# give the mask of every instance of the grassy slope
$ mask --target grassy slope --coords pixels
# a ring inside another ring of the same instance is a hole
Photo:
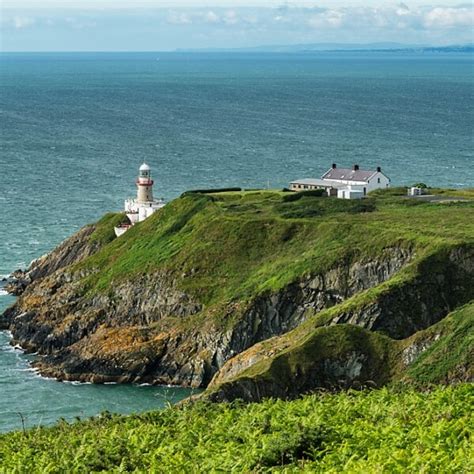
[[[256,404],[207,404],[201,402],[136,416],[106,416],[89,421],[70,424],[64,422],[52,428],[42,428],[0,436],[0,465],[5,472],[123,472],[135,470],[142,472],[326,472],[334,473],[429,472],[462,473],[472,472],[474,455],[470,438],[473,424],[473,385],[460,385],[455,387],[441,387],[429,392],[417,392],[412,389],[385,388],[381,390],[332,394],[316,394],[289,402],[270,400]]]
[[[410,279],[419,271],[418,263],[429,255],[454,245],[474,243],[474,202],[465,202],[445,204],[421,202],[404,198],[405,190],[395,188],[382,192],[375,192],[370,199],[362,201],[346,201],[305,196],[295,202],[287,199],[294,194],[270,191],[218,193],[213,195],[191,194],[174,201],[153,217],[129,230],[123,237],[115,240],[79,266],[101,269],[85,281],[89,292],[107,291],[116,282],[156,270],[165,271],[185,291],[205,305],[202,314],[183,320],[173,318],[173,325],[199,325],[204,321],[218,320],[218,324],[228,324],[248,300],[265,291],[279,289],[306,274],[322,272],[342,260],[373,258],[382,254],[386,247],[405,246],[415,250],[416,260],[384,284],[356,295],[345,302],[318,314],[289,334],[261,345],[273,351],[284,351],[277,360],[266,360],[241,375],[254,377],[259,374],[275,379],[298,370],[304,370],[305,360],[312,363],[328,355],[340,355],[351,350],[354,345],[365,349],[377,371],[377,380],[382,383],[392,378],[401,347],[390,339],[353,327],[319,328],[341,311],[363,306]],[[106,224],[120,219],[120,215],[106,217],[95,235],[109,237],[111,226]],[[463,197],[474,197],[474,191],[464,190]],[[234,315],[224,308],[231,302]],[[158,326],[167,325],[166,318]],[[456,193],[445,191],[450,196]]]
[[[166,272],[177,282],[180,288],[208,307],[225,304],[231,301],[245,301],[264,291],[279,289],[306,274],[323,272],[342,260],[371,258],[381,254],[386,247],[403,246],[415,248],[419,255],[445,246],[474,241],[474,203],[442,204],[417,203],[413,201],[382,194],[363,202],[307,197],[294,202],[284,202],[285,194],[276,192],[242,192],[211,195],[191,195],[175,200],[149,219],[131,229],[122,237],[113,241],[92,257],[81,263],[81,267],[101,269],[85,281],[88,290],[93,293],[107,291],[113,283],[158,270]]]
[[[91,242],[96,242],[102,245],[106,245],[112,241],[116,238],[114,228],[126,220],[124,214],[111,213],[107,213],[95,224],[95,228],[94,232],[90,235],[89,240]]]
[[[414,335],[405,342],[404,346],[429,340],[433,341],[429,348],[416,359],[403,378],[423,383],[438,383],[461,377],[465,374],[474,380],[474,301],[455,311],[435,325]]]

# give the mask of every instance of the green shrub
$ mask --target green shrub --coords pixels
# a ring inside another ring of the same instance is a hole
[[[294,202],[299,200],[304,197],[322,197],[325,192],[323,189],[318,189],[314,190],[309,190],[297,192],[295,192],[292,194],[286,195],[282,197],[283,202]]]
[[[197,473],[220,472],[238,473],[247,472],[318,472],[344,473],[435,472],[451,473],[472,472],[472,405],[474,386],[467,384],[451,387],[439,387],[423,392],[402,387],[369,391],[352,391],[335,394],[313,394],[294,401],[270,400],[259,403],[214,404],[198,402],[139,415],[102,417],[69,424],[64,422],[49,428],[39,428],[0,435],[0,471],[5,473],[82,472],[190,472]]]

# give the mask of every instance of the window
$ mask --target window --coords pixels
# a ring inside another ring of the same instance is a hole
[[[378,184],[379,183],[381,182],[380,177],[377,179]]]

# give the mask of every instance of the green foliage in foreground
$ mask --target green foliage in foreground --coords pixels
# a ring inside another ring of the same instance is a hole
[[[94,472],[101,471],[122,472],[135,470],[141,472],[329,472],[333,473],[430,472],[456,473],[473,472],[474,455],[471,440],[474,386],[465,384],[452,387],[439,387],[427,393],[404,388],[387,388],[371,391],[310,395],[295,401],[270,400],[256,404],[210,404],[201,402],[136,416],[104,416],[90,421],[71,424],[64,422],[54,427],[0,435],[0,471],[5,472]]]

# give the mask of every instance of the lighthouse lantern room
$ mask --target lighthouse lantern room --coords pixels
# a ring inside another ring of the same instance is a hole
[[[117,236],[121,235],[132,226],[139,222],[143,221],[151,215],[157,210],[163,207],[165,203],[163,199],[153,199],[153,186],[154,182],[151,177],[151,169],[149,165],[144,162],[139,169],[139,174],[136,182],[137,186],[137,197],[125,200],[124,210],[130,222],[116,227],[115,228],[115,232]]]

